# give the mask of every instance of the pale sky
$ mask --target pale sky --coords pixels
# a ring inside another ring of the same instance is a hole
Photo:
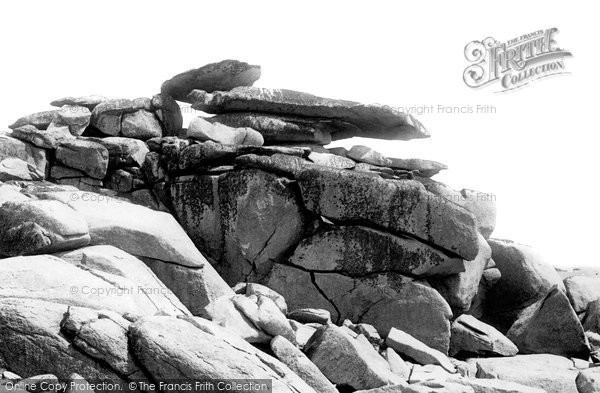
[[[600,188],[596,180],[597,152],[599,147],[597,95],[600,86],[597,23],[597,12],[589,1],[587,7],[549,1],[456,2],[324,1],[283,2],[213,1],[106,1],[90,4],[74,1],[22,1],[0,3],[0,49],[4,56],[0,63],[0,124],[3,128],[22,115],[50,108],[48,102],[63,96],[97,94],[113,97],[151,96],[159,91],[161,83],[177,73],[215,61],[231,58],[262,65],[262,76],[255,86],[299,90],[323,96],[404,107],[433,105],[435,111],[417,116],[433,134],[431,139],[405,142],[358,139],[344,141],[343,145],[366,144],[390,156],[427,158],[446,163],[450,169],[435,178],[457,189],[470,188],[495,194],[499,213],[495,235],[531,245],[544,254],[549,262],[562,266],[600,266],[596,250],[600,209],[595,200]],[[575,55],[565,62],[570,75],[548,78],[511,93],[495,94],[488,90],[472,90],[463,83],[462,74],[467,64],[462,51],[468,42],[491,36],[501,41],[549,27],[558,27],[557,44]],[[493,105],[496,113],[476,114],[447,113],[446,107]]]

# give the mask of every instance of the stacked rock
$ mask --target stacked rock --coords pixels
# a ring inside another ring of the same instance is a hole
[[[324,98],[297,91],[252,87],[260,76],[260,67],[228,59],[174,76],[153,98],[109,99],[98,96],[63,98],[50,103],[59,109],[24,116],[0,137],[0,213],[0,277],[11,284],[0,289],[0,362],[5,368],[0,385],[16,375],[45,375],[54,379],[116,380],[188,378],[264,378],[272,380],[274,392],[577,392],[598,392],[596,369],[588,367],[600,359],[600,277],[572,276],[564,279],[527,246],[492,238],[496,217],[494,195],[471,190],[456,191],[431,178],[448,167],[432,160],[387,157],[369,147],[327,148],[329,142],[355,136],[405,141],[430,135],[414,117],[390,107]],[[208,114],[194,119],[184,128],[178,100]],[[90,293],[91,288],[121,294],[117,297]]]

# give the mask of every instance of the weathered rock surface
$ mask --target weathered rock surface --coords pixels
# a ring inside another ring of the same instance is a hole
[[[308,159],[316,164],[333,168],[346,169],[351,169],[355,167],[356,163],[352,160],[348,158],[332,154],[326,153],[310,152]]]
[[[185,320],[168,317],[157,316],[142,319],[131,325],[129,332],[134,354],[141,364],[155,380],[176,379],[196,380],[219,379],[264,379],[272,381],[274,392],[314,393],[315,391],[298,377],[287,367],[275,359],[261,352],[239,339],[198,318]],[[210,363],[204,360],[210,358]]]
[[[486,303],[486,314],[482,321],[489,323],[505,334],[523,309],[535,303],[545,297],[548,292],[557,284],[560,288],[564,288],[562,281],[553,267],[543,261],[541,257],[537,254],[530,247],[509,241],[494,239],[487,240],[492,249],[492,258],[501,273],[501,279],[487,292]]]
[[[55,149],[64,141],[75,138],[66,127],[56,127],[45,130],[40,130],[31,125],[24,125],[13,130],[11,134],[12,137],[32,144],[38,147],[46,149]]]
[[[362,145],[354,145],[347,153],[347,157],[348,157],[356,161],[378,166],[387,167],[391,166],[392,161],[380,153],[366,146]]]
[[[313,323],[326,324],[331,322],[331,315],[329,311],[321,309],[307,308],[300,309],[296,309],[286,315],[288,318],[303,323]]]
[[[281,261],[295,244],[300,240],[304,230],[305,219],[291,181],[272,174],[257,170],[232,171],[218,176],[196,176],[190,181],[173,182],[170,186],[170,197],[177,218],[198,247],[218,262],[215,266],[217,270],[230,285],[254,277],[259,278],[267,274],[275,262]]]
[[[246,145],[261,146],[265,143],[261,134],[251,128],[233,128],[223,124],[210,122],[203,118],[198,117],[192,120],[187,130],[187,137],[198,140],[202,142],[211,141],[225,145]]]
[[[137,166],[141,167],[145,160],[145,157],[149,150],[145,143],[140,140],[130,138],[118,137],[108,137],[104,138],[89,138],[89,140],[100,143],[108,150],[109,157],[108,168],[115,168]]]
[[[156,115],[163,126],[164,134],[170,136],[178,136],[183,126],[183,119],[181,109],[175,100],[169,95],[158,94],[152,97],[152,106]]]
[[[405,331],[437,350],[447,353],[450,339],[450,320],[452,314],[449,306],[439,293],[424,282],[418,281],[393,273],[373,275],[357,278],[352,278],[336,273],[309,272],[291,266],[276,264],[266,280],[267,285],[283,295],[288,301],[290,309],[313,307],[327,309],[331,314],[333,321],[340,321],[347,318],[358,323],[362,322],[372,324],[382,336],[386,335],[392,327]]]
[[[600,298],[589,303],[587,310],[586,315],[583,321],[583,326],[586,331],[591,331],[595,333],[600,334]]]
[[[359,220],[394,231],[405,233],[449,251],[469,260],[476,258],[479,249],[474,217],[461,207],[443,202],[431,194],[418,182],[409,180],[397,181],[388,181],[354,172],[320,168],[311,168],[303,170],[298,179],[306,209],[331,219],[346,221],[355,221]]]
[[[203,90],[208,92],[219,91],[227,91],[239,86],[252,86],[254,82],[260,78],[261,72],[260,66],[253,65],[235,60],[226,60],[216,63],[212,63],[199,68],[187,71],[177,75],[163,83],[161,90],[162,94],[170,96],[179,101],[190,102],[187,97],[190,92],[195,89]]]
[[[75,136],[78,136],[82,134],[90,123],[91,113],[87,107],[75,105],[65,105],[55,113],[53,121],[48,127],[49,128],[68,127],[71,134]]]
[[[39,129],[46,129],[50,125],[54,118],[58,110],[47,111],[39,112],[22,117],[9,126],[10,129],[14,129],[23,126],[27,125],[31,125]]]
[[[311,362],[298,348],[285,338],[281,336],[277,336],[272,339],[270,343],[270,347],[277,358],[299,376],[303,380],[316,391],[320,393],[336,393],[338,392],[334,385],[327,379],[314,363]]]
[[[45,174],[37,169],[34,165],[17,158],[6,158],[0,161],[0,181],[21,180],[29,181],[36,180],[44,180]]]
[[[485,355],[513,356],[518,353],[518,349],[515,344],[494,328],[484,323],[469,315],[463,314],[456,319],[452,324],[451,333],[450,349],[449,354],[453,356],[462,352],[474,354]]]
[[[403,384],[402,379],[392,373],[387,362],[369,344],[363,345],[357,340],[346,334],[341,328],[331,324],[320,327],[306,345],[305,352],[309,358],[331,382],[341,385],[345,385],[357,389],[367,389],[374,388],[389,384]]]
[[[143,140],[162,136],[162,127],[156,116],[151,112],[144,110],[137,110],[139,111],[123,114],[121,122],[121,135],[125,137]]]
[[[0,255],[9,256],[46,253],[75,248],[87,245],[90,241],[87,223],[83,216],[61,202],[45,200],[24,200],[22,201],[9,201],[0,206]]]
[[[232,112],[217,115],[207,119],[208,121],[215,122],[238,128],[241,127],[249,127],[259,132],[263,137],[266,144],[312,143],[320,145],[325,145],[331,143],[333,135],[338,132],[342,132],[350,128],[360,132],[357,127],[350,124],[338,121],[278,115],[272,115],[248,112]]]
[[[582,325],[563,291],[555,287],[541,300],[523,310],[508,332],[507,337],[516,344],[521,353],[546,353],[585,359],[589,358],[590,350]]]
[[[554,355],[518,355],[514,357],[501,358],[474,358],[467,361],[477,365],[477,378],[484,378],[497,379],[514,382],[523,385],[542,389],[548,393],[577,393],[577,389],[575,384],[575,380],[579,372],[570,359]]]
[[[108,150],[101,144],[92,140],[82,139],[65,140],[57,147],[56,156],[57,161],[69,167],[80,170],[93,178],[102,179],[106,174],[108,166],[109,156]]]
[[[398,376],[404,380],[408,380],[410,376],[412,369],[390,346],[383,351],[382,355],[388,362],[391,371]]]
[[[15,138],[5,135],[0,134],[0,160],[8,158],[18,158],[33,165],[42,173],[46,173],[48,164],[47,155],[45,150]]]
[[[110,99],[99,104],[93,109],[90,124],[103,133],[112,136],[116,136],[121,132],[122,126],[122,121],[126,114],[137,112],[141,110],[148,111],[152,110],[152,101],[148,98],[138,98],[134,99]],[[148,125],[154,127],[155,123],[148,118],[148,115],[139,115],[143,121],[145,119],[149,121]],[[133,122],[129,125],[132,132],[136,130],[136,126],[137,122]],[[134,116],[129,120],[136,120],[138,116]]]
[[[238,87],[226,92],[217,92],[213,94],[200,90],[195,90],[187,96],[193,103],[192,108],[211,113],[220,113],[244,111],[248,111],[280,115],[289,115],[337,120],[353,124],[361,130],[361,134],[349,135],[344,137],[358,136],[387,139],[398,139],[405,140],[428,137],[430,135],[421,124],[410,115],[392,108],[375,104],[367,105],[349,101],[337,100],[319,97],[306,93],[282,89],[278,90],[250,87]]]
[[[290,259],[290,263],[308,270],[324,272],[336,272],[352,276],[359,276],[371,273],[382,272],[396,272],[413,276],[418,276],[436,274],[449,274],[461,272],[465,269],[463,261],[459,258],[452,258],[433,248],[416,240],[408,238],[395,236],[388,233],[360,226],[336,226],[307,238],[301,241]]]
[[[285,315],[287,314],[287,303],[284,297],[275,291],[263,285],[256,283],[249,283],[251,282],[245,284],[245,294],[248,296],[256,295],[254,296],[264,296],[272,300],[281,312]]]
[[[399,353],[408,356],[419,363],[424,365],[429,364],[436,364],[441,366],[447,371],[452,373],[456,372],[456,368],[448,358],[448,357],[439,351],[429,347],[409,334],[398,329],[392,328],[389,332],[386,338],[386,345]]]
[[[600,392],[600,367],[595,367],[586,370],[582,370],[577,377],[576,381],[577,389],[579,393],[596,393]]]
[[[225,295],[216,299],[206,307],[206,315],[211,321],[229,330],[250,343],[266,343],[270,342],[271,338],[267,333],[257,326],[259,318],[258,313],[258,307],[254,303],[255,308],[253,316],[247,309],[241,309],[240,304],[236,302],[236,298],[247,299],[241,295],[229,296]]]
[[[443,170],[448,169],[447,165],[434,161],[416,158],[408,159],[397,158],[391,157],[387,157],[391,162],[388,166],[395,169],[400,169],[410,171],[416,171],[419,176],[426,177],[431,177]]]
[[[590,302],[600,299],[600,277],[576,276],[570,276],[563,281],[566,289],[566,293],[576,313],[585,312],[587,309]]]

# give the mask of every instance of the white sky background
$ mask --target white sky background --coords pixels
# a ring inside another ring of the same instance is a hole
[[[0,124],[3,128],[22,115],[50,108],[48,102],[61,96],[97,94],[113,97],[151,96],[158,92],[163,81],[180,72],[229,57],[262,65],[262,76],[255,86],[294,89],[328,97],[386,104],[391,106],[434,105],[434,113],[417,116],[433,134],[431,139],[406,142],[353,139],[342,145],[366,144],[389,156],[427,158],[446,163],[450,169],[435,178],[459,189],[466,187],[496,194],[498,215],[495,237],[508,238],[537,247],[551,263],[562,266],[600,266],[596,248],[600,215],[597,174],[599,139],[597,96],[600,86],[597,23],[597,9],[569,3],[546,1],[451,2],[399,1],[328,2],[305,1],[293,5],[289,2],[204,1],[104,1],[93,4],[73,1],[23,1],[0,4]],[[508,94],[495,94],[488,90],[472,90],[463,84],[462,73],[467,64],[462,51],[467,42],[491,36],[501,41],[549,27],[558,27],[557,44],[575,54],[565,62],[570,75],[548,78]],[[494,105],[496,114],[437,113],[437,107],[472,106]]]

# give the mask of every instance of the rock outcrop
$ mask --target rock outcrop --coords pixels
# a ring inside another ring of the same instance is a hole
[[[397,392],[540,393],[594,391],[596,379],[589,362],[600,362],[600,295],[597,278],[571,276],[564,280],[528,247],[491,237],[497,220],[494,195],[471,190],[456,191],[431,178],[448,167],[438,162],[408,157],[387,157],[369,146],[326,147],[331,141],[354,137],[406,140],[429,137],[428,131],[411,115],[390,107],[324,98],[297,91],[251,87],[260,75],[260,67],[228,59],[180,74],[163,83],[160,94],[145,98],[65,97],[50,102],[55,109],[23,116],[0,135],[0,387],[9,381],[84,382],[78,391],[88,391],[93,382],[236,380],[271,386],[273,392]],[[185,130],[178,100],[216,116],[194,118]],[[263,385],[249,389],[265,392]]]

